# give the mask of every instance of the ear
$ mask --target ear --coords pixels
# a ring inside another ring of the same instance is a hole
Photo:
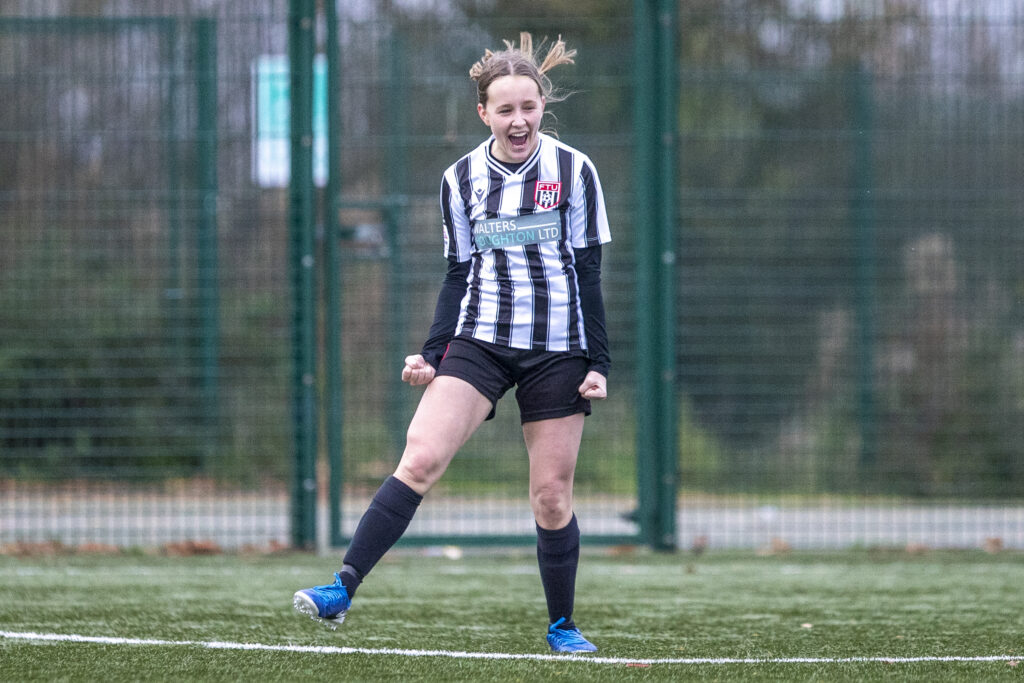
[[[486,109],[484,105],[478,102],[477,108],[478,114],[484,124],[490,127],[489,118],[487,114]]]

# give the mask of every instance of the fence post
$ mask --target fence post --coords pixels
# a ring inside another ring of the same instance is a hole
[[[849,103],[852,133],[851,170],[852,194],[850,212],[856,243],[855,293],[856,297],[858,386],[858,421],[860,429],[860,445],[859,468],[862,481],[867,482],[873,475],[877,446],[877,433],[874,376],[874,360],[876,297],[875,291],[876,263],[875,209],[873,191],[872,127],[872,74],[859,62],[849,72]]]
[[[342,187],[341,164],[341,121],[340,96],[342,75],[337,4],[334,0],[329,0],[323,4],[326,30],[327,74],[327,150],[328,170],[324,242],[325,336],[326,423],[325,427],[326,451],[329,470],[329,537],[332,548],[342,546],[345,542],[342,532],[342,488],[344,481],[342,356],[341,352],[342,334],[342,305],[340,253],[340,202]]]
[[[162,61],[170,65],[167,83],[167,95],[161,111],[161,125],[164,135],[164,153],[167,182],[167,223],[168,227],[166,284],[164,290],[165,320],[166,334],[176,370],[179,375],[190,375],[184,314],[183,310],[185,290],[182,280],[181,246],[183,241],[183,224],[180,145],[182,140],[181,119],[176,110],[181,88],[181,74],[185,73],[184,58],[179,49],[179,38],[177,26],[174,22],[168,22],[161,31],[164,42],[161,54]]]
[[[317,484],[316,472],[317,438],[315,308],[314,218],[312,161],[313,141],[312,108],[315,0],[290,0],[289,20],[290,136],[290,229],[293,308],[293,409],[295,473],[292,496],[292,544],[298,548],[314,548],[316,541],[316,506]]]
[[[210,457],[216,454],[219,442],[219,412],[220,408],[219,387],[219,270],[217,212],[218,190],[217,79],[216,25],[213,19],[195,19],[193,25],[197,98],[196,147],[196,182],[199,200],[196,242],[197,250],[197,286],[199,322],[200,401],[202,413],[204,466],[209,464]]]
[[[396,19],[390,28],[388,46],[388,83],[386,87],[389,128],[385,162],[386,203],[382,212],[385,224],[388,249],[388,347],[391,359],[400,359],[410,352],[407,343],[407,292],[402,231],[406,221],[405,195],[408,190],[407,119],[407,78],[405,36]],[[391,440],[392,456],[396,464],[402,452],[406,427],[407,403],[413,394],[407,390],[398,372],[390,372],[387,381],[387,425]]]
[[[660,420],[659,496],[660,534],[657,548],[667,550],[676,548],[676,498],[678,487],[678,410],[676,398],[676,279],[675,274],[677,229],[678,127],[678,83],[677,62],[678,4],[676,0],[660,0],[658,16],[658,95],[660,99],[658,116],[660,167],[658,238],[659,295],[661,308],[658,356],[658,377],[661,415]]]
[[[643,539],[654,548],[668,550],[675,548],[675,509],[677,458],[676,431],[674,313],[675,170],[677,77],[675,67],[675,36],[678,20],[672,0],[634,0],[635,83],[639,84],[635,93],[635,154],[634,183],[637,235],[637,299],[644,304],[637,306],[637,418],[638,516]]]

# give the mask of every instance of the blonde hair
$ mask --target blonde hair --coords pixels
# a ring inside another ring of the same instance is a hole
[[[563,100],[565,96],[555,92],[552,84],[546,73],[555,67],[564,64],[573,64],[576,50],[568,50],[561,36],[549,46],[543,59],[538,65],[538,54],[543,46],[543,41],[535,53],[532,35],[528,32],[521,32],[519,38],[519,48],[510,40],[504,40],[507,49],[496,52],[487,49],[482,58],[475,63],[469,71],[470,78],[476,82],[478,102],[485,106],[487,101],[487,89],[493,81],[502,76],[513,75],[527,76],[537,83],[540,93],[546,100],[554,102]]]

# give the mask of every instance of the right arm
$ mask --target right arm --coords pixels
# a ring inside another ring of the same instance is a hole
[[[424,360],[436,369],[439,364],[454,333],[461,310],[461,302],[465,295],[470,267],[470,261],[459,262],[454,260],[449,260],[448,269],[439,293],[435,309],[434,320],[421,351]]]
[[[448,268],[437,299],[433,323],[420,353],[406,357],[401,379],[413,385],[427,384],[432,380],[456,328],[461,310],[461,302],[465,294],[471,262],[468,257],[470,227],[460,189],[457,185],[457,165],[447,169],[441,183],[440,199],[444,240],[444,254],[448,260]]]

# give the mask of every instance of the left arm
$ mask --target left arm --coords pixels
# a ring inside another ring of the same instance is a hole
[[[605,320],[605,312],[601,284],[601,273],[602,247],[598,245],[576,251],[576,269],[578,277],[581,307],[583,312],[590,362],[589,369],[598,372],[607,377],[610,365],[610,358]]]
[[[606,381],[610,365],[603,299],[601,288],[600,272],[601,262],[601,245],[576,250],[576,269],[579,283],[580,303],[584,318],[584,327],[587,337],[589,363],[587,376],[579,388],[580,394],[589,399],[603,399],[607,396]]]
[[[602,399],[607,395],[606,384],[610,363],[603,298],[601,288],[601,245],[611,240],[603,193],[598,175],[589,158],[584,157],[574,183],[573,197],[570,201],[570,217],[573,228],[573,242],[581,308],[590,361],[588,374],[578,390],[585,398]]]

